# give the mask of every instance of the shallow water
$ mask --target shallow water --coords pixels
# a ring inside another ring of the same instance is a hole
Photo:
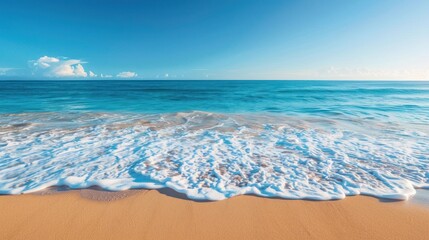
[[[300,199],[339,199],[349,195],[363,194],[394,199],[407,199],[415,193],[415,188],[429,187],[429,82],[400,83],[396,82],[266,81],[197,81],[181,82],[141,81],[65,82],[0,82],[0,194],[14,194],[37,191],[53,185],[66,185],[72,188],[84,188],[96,185],[108,190],[123,190],[131,188],[156,188],[169,187],[194,199],[218,200],[242,194],[256,194],[261,196]]]
[[[417,204],[426,207],[426,209],[429,209],[429,189],[417,189],[416,194],[411,199],[410,203],[413,204]]]

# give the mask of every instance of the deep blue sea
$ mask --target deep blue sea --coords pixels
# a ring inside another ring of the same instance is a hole
[[[65,185],[71,188],[83,188],[96,185],[108,190],[123,190],[131,188],[155,188],[168,187],[195,199],[219,200],[242,194],[256,194],[261,196],[297,199],[339,199],[352,195],[362,194],[395,199],[407,199],[415,194],[415,188],[429,188],[429,82],[348,81],[0,81],[0,194],[15,194],[37,191],[52,186]]]

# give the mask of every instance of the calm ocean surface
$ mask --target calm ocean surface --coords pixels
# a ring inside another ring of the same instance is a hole
[[[196,111],[202,111],[228,113],[275,113],[288,115],[337,116],[373,117],[385,120],[390,117],[405,116],[411,120],[422,122],[429,122],[429,82],[364,82],[336,81],[30,81],[1,81],[0,86],[0,113],[46,112],[120,112],[157,113]]]
[[[429,82],[303,81],[0,81],[0,194],[14,194],[36,191],[53,185],[66,185],[72,188],[82,188],[96,185],[109,190],[122,190],[132,188],[154,188],[169,187],[186,194],[189,198],[219,200],[241,194],[253,194],[298,199],[338,199],[350,195],[362,194],[397,199],[406,199],[415,193],[415,188],[429,188]]]

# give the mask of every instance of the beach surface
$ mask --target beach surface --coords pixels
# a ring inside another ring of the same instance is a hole
[[[95,189],[66,191],[45,191],[39,194],[9,195],[0,196],[0,239],[426,239],[429,235],[429,211],[427,207],[405,201],[388,202],[375,198],[363,196],[349,197],[343,200],[333,201],[311,201],[276,199],[251,196],[240,196],[221,201],[211,202],[198,202],[187,199],[182,195],[168,189],[154,190],[132,190],[120,192],[108,192]]]

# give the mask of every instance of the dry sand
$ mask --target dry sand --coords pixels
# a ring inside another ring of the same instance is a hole
[[[168,190],[164,189],[159,191],[153,190],[142,190],[117,193],[108,193],[95,190],[71,191],[59,193],[49,191],[41,195],[0,196],[0,239],[205,239],[374,239],[429,239],[429,211],[425,208],[405,202],[382,202],[375,198],[358,196],[336,201],[311,201],[272,199],[249,196],[241,196],[218,202],[199,202],[183,199],[181,195],[175,194]]]

